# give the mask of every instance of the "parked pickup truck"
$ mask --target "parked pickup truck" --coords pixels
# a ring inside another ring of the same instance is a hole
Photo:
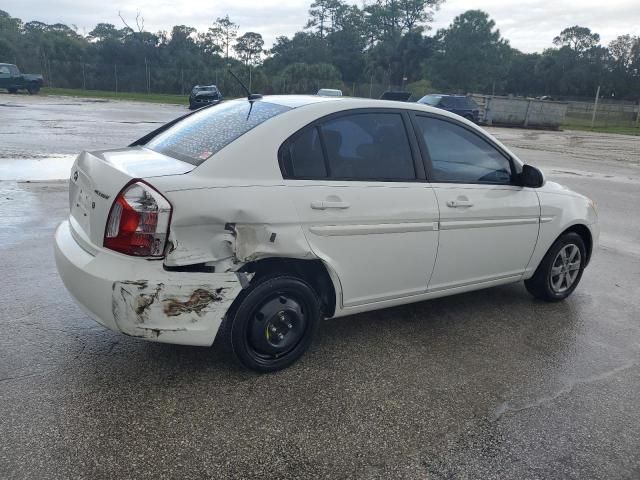
[[[19,90],[26,90],[31,94],[37,94],[42,86],[43,82],[43,76],[39,74],[21,74],[17,66],[12,64],[0,63],[0,89],[5,89],[9,91],[9,93],[15,93]]]

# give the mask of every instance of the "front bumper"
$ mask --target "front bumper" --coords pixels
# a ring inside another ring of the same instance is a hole
[[[95,321],[114,331],[141,338],[161,342],[188,345],[210,346],[228,309],[242,288],[235,273],[197,273],[164,271],[162,261],[136,258],[97,248],[91,253],[84,249],[74,237],[83,235],[72,231],[68,221],[64,221],[57,229],[55,237],[55,258],[58,270],[65,286],[75,300]]]

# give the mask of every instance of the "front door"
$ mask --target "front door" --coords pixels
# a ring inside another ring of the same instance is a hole
[[[281,150],[281,160],[288,189],[297,208],[306,237],[315,254],[329,265],[338,276],[342,291],[342,306],[349,307],[424,293],[433,269],[438,243],[438,209],[434,191],[424,180],[424,173],[419,162],[418,148],[407,115],[391,109],[375,110],[362,109],[355,113],[333,116],[309,126],[294,136]]]
[[[539,225],[540,209],[538,197],[533,189],[518,186],[512,160],[487,138],[462,124],[436,115],[430,116],[418,114],[413,117],[425,155],[428,159],[428,174],[438,200],[440,211],[440,237],[437,260],[429,287],[429,291],[434,291],[493,281],[517,280],[525,270],[536,244]]]

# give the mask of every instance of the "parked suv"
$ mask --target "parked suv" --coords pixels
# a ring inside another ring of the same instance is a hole
[[[546,182],[540,170],[525,164],[490,134],[455,115],[422,104],[323,96],[271,96],[256,100],[235,100],[188,114],[145,136],[127,148],[81,153],[72,167],[69,187],[70,215],[56,230],[55,260],[65,286],[86,312],[107,328],[142,339],[188,345],[211,346],[215,340],[244,366],[264,373],[284,368],[303,356],[322,318],[339,317],[523,280],[530,293],[549,302],[567,298],[577,286],[599,237],[595,205],[587,198],[553,182]]]
[[[479,108],[475,101],[467,96],[454,95],[430,94],[421,98],[418,102],[427,105],[445,110],[461,116],[475,123],[479,123]]]
[[[206,86],[196,85],[193,88],[189,97],[189,109],[193,110],[208,105],[220,103],[223,98],[221,93],[215,84]]]
[[[43,77],[39,74],[21,74],[17,66],[12,64],[0,63],[0,88],[8,90],[11,93],[15,93],[19,90],[26,90],[31,94],[37,94],[42,86],[43,84]]]

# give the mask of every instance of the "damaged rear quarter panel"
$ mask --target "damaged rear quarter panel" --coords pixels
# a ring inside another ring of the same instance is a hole
[[[284,185],[239,185],[232,188],[218,187],[168,192],[167,196],[175,207],[170,236],[170,249],[165,260],[166,266],[180,266],[206,263],[215,267],[216,272],[235,271],[247,262],[269,257],[284,257],[304,259],[315,259],[301,227],[297,213],[291,202]]]
[[[133,281],[114,281],[112,287],[112,311],[116,324],[121,331],[128,335],[173,343],[172,334],[180,332],[181,338],[188,340],[190,344],[210,345],[214,339],[220,324],[230,306],[242,288],[237,277],[234,273],[221,274],[171,273],[160,281],[142,279]]]

